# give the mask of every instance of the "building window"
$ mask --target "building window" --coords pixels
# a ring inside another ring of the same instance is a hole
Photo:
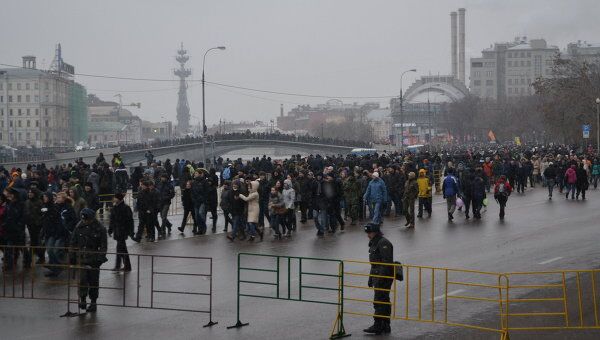
[[[9,127],[11,127],[12,129],[13,125],[13,121],[11,121],[13,120],[9,121]]]
[[[13,88],[12,83],[8,83],[8,90],[12,90]]]
[[[22,140],[22,133],[20,132],[18,132],[18,140]]]
[[[18,109],[18,115],[21,116],[22,114],[22,110],[20,109]]]
[[[531,61],[529,60],[527,60],[527,66],[530,67],[531,67]]]
[[[39,140],[39,132],[36,132],[35,135],[36,140]]]
[[[37,103],[39,102],[39,95],[35,95],[34,98],[34,102]]]
[[[0,96],[0,103],[3,102],[3,96]]]
[[[49,83],[47,82],[45,82],[44,87],[45,90],[49,90]]]
[[[38,116],[39,114],[39,109],[36,108],[35,111],[35,115]]]
[[[21,90],[21,83],[17,83],[17,90]]]
[[[13,109],[9,109],[9,115],[12,116],[13,116]]]
[[[486,76],[488,77],[492,77],[493,75],[493,71],[486,71]]]
[[[511,58],[512,57],[512,53],[510,52],[507,53],[507,58]]]
[[[49,127],[49,121],[47,120],[45,120],[45,127]]]
[[[18,127],[22,127],[21,120],[18,120],[17,123],[18,123]]]
[[[30,101],[30,95],[26,95],[26,102],[29,103]]]
[[[30,109],[26,109],[26,113],[29,117],[30,113]]]
[[[3,83],[0,83],[0,90],[3,90]]]
[[[512,88],[509,87],[508,89],[508,93],[511,94],[512,94]]]
[[[525,52],[520,52],[520,57],[524,58],[525,56]]]
[[[481,80],[474,80],[473,82],[474,86],[480,86],[481,84]]]
[[[39,127],[39,120],[36,120],[35,123],[35,127]]]
[[[48,108],[45,108],[44,111],[44,112],[47,117],[48,113]]]
[[[13,102],[13,98],[10,94],[8,97],[8,101],[9,103]]]
[[[479,71],[475,71],[474,73],[474,77],[480,77],[481,76],[481,72]]]
[[[4,110],[2,109],[0,109],[0,115],[3,116],[4,116]]]
[[[28,90],[30,90],[30,84],[28,83],[26,83],[25,89]]]
[[[524,67],[525,65],[525,61],[523,60],[521,60],[521,66]]]
[[[486,85],[489,86],[493,86],[493,80],[486,80]]]
[[[27,127],[31,127],[31,123],[30,120],[27,120]]]
[[[30,132],[26,132],[26,139],[29,140],[30,140]]]
[[[20,103],[22,98],[22,96],[21,95],[17,95],[17,102]]]
[[[37,82],[35,83],[34,84],[34,89],[37,90],[39,89],[39,86]]]

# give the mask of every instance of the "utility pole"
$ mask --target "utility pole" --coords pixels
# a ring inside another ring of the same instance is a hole
[[[408,72],[414,72],[418,71],[415,69],[411,69],[406,71],[402,72],[400,79],[400,98],[399,96],[400,102],[400,132],[401,130],[400,137],[400,142],[401,150],[404,151],[404,124],[403,103],[403,96],[402,79],[404,75]]]

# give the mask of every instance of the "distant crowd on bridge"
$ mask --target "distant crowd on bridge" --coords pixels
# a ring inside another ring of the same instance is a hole
[[[298,155],[282,160],[259,156],[249,161],[218,158],[207,164],[198,161],[181,159],[160,161],[148,150],[145,162],[127,170],[119,153],[106,157],[101,153],[91,165],[80,160],[54,167],[47,167],[43,164],[30,164],[25,169],[0,167],[0,239],[1,245],[53,246],[69,244],[69,237],[79,222],[81,213],[87,208],[92,209],[98,216],[115,218],[113,205],[126,206],[128,201],[137,215],[137,230],[118,231],[118,252],[126,252],[125,239],[156,241],[171,233],[173,224],[169,219],[170,206],[177,200],[183,206],[183,219],[177,229],[183,234],[191,224],[191,233],[198,235],[216,231],[218,218],[223,218],[225,235],[233,242],[246,239],[250,241],[262,240],[269,229],[275,241],[284,237],[292,238],[299,225],[313,224],[318,237],[336,233],[360,222],[370,221],[374,225],[397,222],[394,217],[404,217],[407,228],[415,228],[418,219],[432,216],[432,196],[439,193],[446,201],[448,221],[454,220],[457,209],[466,218],[483,218],[481,213],[493,198],[500,207],[500,219],[504,218],[506,204],[512,191],[524,196],[529,187],[545,186],[550,200],[555,190],[572,200],[585,200],[590,185],[596,190],[600,173],[600,160],[593,150],[581,150],[565,145],[520,145],[461,144],[435,151],[376,153],[364,155],[311,155],[305,158]],[[41,250],[37,252],[38,262],[60,263],[65,260],[59,252]],[[18,258],[18,254],[4,254],[4,266],[9,269]],[[29,266],[34,259],[23,255],[23,266]],[[109,219],[109,229],[118,228],[119,222]],[[206,219],[210,211],[212,224]],[[120,261],[114,269],[121,269]]]
[[[206,137],[206,142],[211,143],[215,141],[242,140],[269,140],[293,142],[353,147],[358,148],[366,148],[371,147],[371,143],[363,141],[346,140],[333,138],[323,138],[306,135],[302,136],[290,134],[283,134],[278,132],[270,133],[253,133],[249,132],[238,132],[221,134],[217,133]],[[202,137],[198,137],[186,136],[187,137],[165,140],[160,140],[144,143],[130,144],[121,146],[121,151],[126,151],[182,145],[202,143]]]

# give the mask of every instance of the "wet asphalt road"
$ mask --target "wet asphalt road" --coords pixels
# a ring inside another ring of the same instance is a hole
[[[219,220],[218,234],[192,237],[188,228],[186,237],[173,232],[168,239],[160,242],[135,244],[129,240],[131,253],[213,257],[214,261],[214,320],[220,323],[210,328],[202,328],[208,319],[204,314],[128,308],[100,307],[96,314],[68,319],[57,317],[65,311],[66,303],[15,299],[0,299],[0,339],[81,339],[164,339],[323,339],[327,337],[335,316],[335,306],[242,297],[241,321],[251,323],[245,328],[228,330],[224,327],[236,323],[236,264],[238,252],[366,260],[368,240],[360,228],[347,226],[346,231],[317,239],[313,225],[300,225],[296,234],[290,239],[275,241],[267,234],[263,242],[228,241],[221,232],[222,226]],[[386,219],[382,230],[395,246],[395,258],[411,264],[501,272],[596,268],[600,266],[600,196],[599,191],[589,190],[587,201],[567,201],[556,193],[553,201],[548,201],[546,190],[539,188],[526,190],[525,195],[514,194],[510,197],[505,221],[499,221],[497,204],[492,201],[482,220],[465,220],[463,213],[456,213],[454,222],[448,224],[445,204],[438,195],[434,199],[433,217],[419,220],[414,230],[404,229],[404,219]],[[404,321],[393,321],[391,338],[472,339],[496,339],[496,334]],[[460,306],[452,311],[454,319],[479,320],[486,325],[492,307]],[[371,324],[369,318],[346,315],[345,330],[355,338],[374,338],[362,335],[362,329]],[[175,287],[182,289],[206,288],[207,281],[198,282],[186,277],[165,280],[166,290]],[[186,261],[171,261],[163,264],[165,271],[180,272],[203,269]],[[174,303],[165,297],[157,301],[167,306],[181,305],[196,308],[206,300],[179,300]],[[101,282],[107,285],[123,281],[122,274],[102,272]],[[297,296],[297,264],[292,263],[290,296]],[[271,287],[262,286],[258,288],[246,287],[248,294],[275,294]],[[303,270],[332,272],[331,266],[307,264]],[[117,292],[103,290],[100,299],[118,301]],[[282,296],[287,296],[286,264],[282,268]],[[587,334],[561,333],[579,338],[599,338],[600,332]],[[329,299],[332,294],[316,292],[304,298]],[[245,262],[249,266],[274,266],[273,262],[263,261]],[[310,282],[323,287],[332,284],[324,278]],[[127,285],[135,287],[135,277],[130,273],[125,279]],[[511,339],[531,337],[528,333],[513,333]],[[273,280],[274,276],[251,276],[247,279]],[[60,295],[55,288],[48,288],[48,295]],[[148,278],[142,274],[142,286],[148,285]],[[181,217],[173,216],[172,220],[176,226]],[[437,287],[434,295],[442,294]],[[109,247],[114,250],[114,242]]]

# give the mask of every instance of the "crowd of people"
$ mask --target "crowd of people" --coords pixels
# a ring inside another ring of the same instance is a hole
[[[364,221],[381,226],[386,216],[404,217],[406,228],[414,228],[418,219],[431,217],[433,190],[438,189],[447,203],[448,220],[453,221],[456,209],[464,210],[464,218],[482,219],[481,211],[492,198],[500,205],[500,219],[505,217],[507,202],[512,191],[524,195],[528,187],[545,186],[550,200],[557,191],[572,200],[585,200],[588,187],[597,188],[600,171],[600,159],[590,154],[573,152],[563,146],[525,147],[464,145],[441,151],[400,154],[396,152],[367,155],[297,156],[281,160],[274,160],[264,156],[247,161],[218,158],[208,170],[202,163],[183,159],[159,161],[148,155],[147,162],[127,170],[120,154],[114,154],[110,161],[101,153],[93,164],[86,164],[80,159],[72,163],[48,168],[43,164],[33,164],[24,169],[0,167],[0,238],[2,246],[28,246],[30,251],[23,251],[23,267],[28,268],[37,256],[37,263],[61,264],[65,261],[64,254],[59,248],[71,244],[74,233],[84,211],[94,212],[94,216],[109,216],[108,231],[117,240],[117,252],[127,253],[126,241],[129,237],[140,243],[144,235],[150,243],[172,232],[173,223],[168,219],[170,206],[178,194],[183,206],[183,219],[177,230],[183,234],[190,223],[193,235],[206,234],[210,223],[211,232],[216,232],[218,218],[222,215],[226,236],[231,242],[263,240],[269,227],[274,240],[293,237],[298,225],[313,224],[318,238]],[[12,269],[20,252],[4,250],[4,270]],[[115,264],[115,270],[131,270],[129,259],[122,255]],[[48,276],[60,275],[61,268],[49,266]],[[131,208],[124,202],[127,195],[133,196]],[[136,231],[133,214],[138,214]],[[210,211],[212,223],[206,218]]]

